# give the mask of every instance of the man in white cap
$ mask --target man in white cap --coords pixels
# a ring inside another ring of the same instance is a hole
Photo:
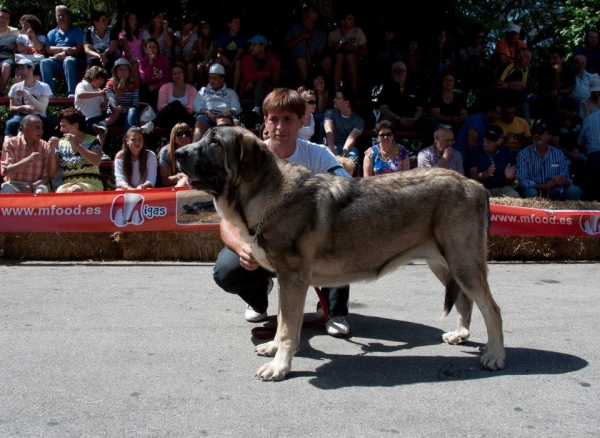
[[[23,80],[16,83],[10,88],[8,95],[10,99],[9,110],[13,117],[6,122],[5,129],[5,140],[17,135],[21,126],[21,122],[25,116],[33,114],[38,116],[44,122],[45,139],[50,137],[52,128],[50,122],[46,120],[46,111],[48,104],[50,98],[53,94],[48,84],[42,82],[35,79],[34,74],[34,63],[28,59],[22,59],[17,62],[17,73]]]
[[[227,87],[225,83],[225,69],[222,64],[214,63],[209,70],[208,84],[200,89],[196,95],[194,102],[194,112],[197,116],[194,131],[193,141],[199,141],[207,130],[211,127],[216,126],[216,116],[225,111],[229,111],[235,116],[239,114],[241,110],[239,98],[235,90]]]
[[[527,44],[519,38],[521,27],[514,23],[508,25],[506,37],[499,40],[496,45],[494,53],[499,63],[513,61],[518,50],[523,48],[527,48]]]

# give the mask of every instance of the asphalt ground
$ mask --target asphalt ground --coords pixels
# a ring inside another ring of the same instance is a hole
[[[600,437],[600,356],[598,351],[600,272],[596,263],[490,263],[489,276],[492,293],[502,310],[508,359],[505,370],[493,372],[480,369],[478,348],[486,341],[485,328],[479,311],[475,308],[470,341],[458,347],[441,343],[442,332],[455,329],[456,312],[442,320],[443,287],[423,263],[406,266],[375,282],[353,284],[351,290],[350,337],[338,339],[326,335],[322,326],[304,328],[291,373],[283,382],[261,382],[253,374],[267,359],[252,352],[259,341],[251,336],[252,325],[243,320],[244,305],[238,297],[222,292],[212,280],[212,264],[176,263],[92,263],[4,262],[0,267],[3,282],[0,291],[0,436],[5,437],[526,437]],[[313,319],[317,295],[310,291],[305,310],[307,320]],[[273,292],[268,313],[277,312],[277,294]]]

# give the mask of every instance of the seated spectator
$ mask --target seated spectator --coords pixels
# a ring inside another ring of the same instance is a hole
[[[150,19],[147,30],[143,30],[142,37],[146,44],[150,39],[154,39],[158,48],[158,52],[166,58],[171,60],[173,56],[174,34],[172,29],[168,26],[168,22],[166,21],[164,12],[160,11],[155,11],[150,14]]]
[[[185,82],[185,67],[183,63],[178,62],[171,65],[171,75],[172,81],[162,86],[159,91],[157,105],[158,113],[154,121],[154,125],[163,126],[169,133],[178,122],[186,123],[191,127],[195,123],[194,110],[194,101],[197,91],[195,87]]]
[[[127,132],[125,136],[123,147],[115,156],[115,180],[116,190],[133,190],[150,189],[155,186],[157,173],[157,161],[155,153],[147,149],[144,142],[144,133],[140,127],[131,127]]]
[[[150,105],[157,111],[158,94],[161,87],[171,81],[171,67],[169,59],[159,52],[158,42],[153,38],[146,40],[145,51],[146,55],[141,59],[139,64],[140,86],[140,101]]]
[[[339,92],[344,76],[344,72],[348,73],[350,85],[356,94],[359,90],[359,64],[361,59],[368,56],[368,51],[367,40],[362,29],[355,25],[355,17],[353,13],[343,13],[340,18],[339,27],[331,31],[328,36],[328,47],[334,54],[334,88],[335,92]]]
[[[323,68],[314,68],[309,73],[305,89],[313,92],[317,101],[315,111],[312,113],[315,120],[315,127],[317,143],[321,143],[323,140],[323,132],[324,114],[327,109],[327,107],[329,100],[329,92],[326,86],[326,80],[327,74]]]
[[[434,144],[421,150],[418,154],[417,160],[418,162],[418,167],[440,167],[449,169],[464,174],[464,169],[461,154],[456,152],[452,146],[454,138],[452,131],[446,128],[438,128],[434,134]]]
[[[75,108],[83,113],[86,118],[86,127],[88,131],[94,131],[98,134],[101,144],[104,144],[105,136],[107,131],[106,126],[106,111],[109,103],[108,94],[108,88],[100,89],[108,78],[108,74],[105,69],[99,66],[93,66],[86,71],[83,79],[77,86],[75,92]]]
[[[126,12],[123,17],[121,31],[119,34],[119,42],[122,49],[121,57],[129,61],[132,68],[137,83],[139,84],[139,61],[144,57],[142,31],[138,26],[137,14],[130,12]]]
[[[246,37],[241,32],[241,21],[239,13],[233,13],[227,22],[228,30],[221,32],[217,39],[217,55],[216,62],[224,66],[227,77],[227,79],[231,81],[233,90],[238,90],[239,85],[241,78],[241,61],[246,49]]]
[[[520,36],[521,27],[514,23],[508,25],[506,36],[498,41],[495,46],[494,53],[497,63],[512,62],[516,57],[516,53],[521,49],[527,48],[527,44],[519,38]]]
[[[529,108],[527,95],[528,91],[528,82],[532,53],[527,49],[520,49],[517,53],[514,60],[500,64],[496,69],[496,79],[493,87],[496,92],[496,98],[499,100],[514,100],[516,107],[518,116],[529,122]]]
[[[20,18],[21,32],[17,38],[17,52],[15,55],[15,61],[17,62],[22,59],[28,59],[33,62],[38,76],[40,75],[39,70],[39,63],[45,56],[46,37],[43,33],[42,25],[38,17],[27,13]]]
[[[139,126],[139,111],[138,107],[139,97],[139,86],[134,77],[132,66],[126,58],[121,58],[116,61],[111,73],[111,77],[106,86],[109,103],[107,110],[107,117],[105,121],[107,126],[116,125],[123,125],[123,133],[127,132],[131,126]]]
[[[315,94],[312,90],[307,90],[299,93],[306,103],[306,111],[303,119],[302,120],[302,125],[298,132],[298,138],[310,141],[315,135],[315,120],[313,114],[315,111],[317,102]],[[320,144],[321,139],[316,142]]]
[[[52,93],[48,85],[35,79],[34,74],[34,66],[33,62],[27,59],[21,59],[17,64],[17,73],[22,80],[12,85],[8,94],[10,99],[9,110],[13,117],[6,122],[5,127],[5,138],[13,137],[17,135],[23,118],[29,114],[37,115],[42,121],[44,125],[44,133],[43,138],[49,139],[55,130],[54,126],[55,122],[46,116],[46,110]]]
[[[57,193],[66,193],[104,191],[104,187],[99,165],[102,158],[102,148],[99,141],[96,137],[86,133],[86,123],[85,116],[79,111],[74,108],[67,108],[60,113],[58,117],[61,132],[64,136],[60,140],[56,137],[52,137],[49,141],[50,153],[48,171]]]
[[[576,114],[579,115],[579,107],[582,100],[586,98],[590,97],[591,93],[590,89],[595,76],[585,70],[587,61],[584,55],[576,55],[572,58],[575,76],[575,85],[570,97],[574,98],[576,102]]]
[[[600,73],[600,48],[598,47],[599,39],[599,33],[597,29],[591,29],[586,32],[586,34],[583,45],[574,51],[573,56],[584,55],[587,61],[585,70],[592,74],[596,73]]]
[[[229,110],[227,110],[223,112],[216,115],[216,126],[240,126],[235,124],[233,113]]]
[[[196,76],[196,66],[198,55],[196,44],[198,37],[199,26],[194,24],[193,18],[189,15],[184,15],[181,19],[181,29],[173,33],[174,43],[174,60],[177,62],[182,63],[185,69],[185,82],[191,85],[194,85]]]
[[[466,102],[462,93],[454,91],[456,82],[454,73],[450,72],[446,72],[442,77],[442,85],[441,92],[434,92],[429,105],[430,109],[430,114],[440,123],[453,130],[455,134],[459,131],[462,125],[468,116]]]
[[[201,89],[196,95],[194,102],[194,112],[197,116],[194,131],[194,142],[199,141],[207,130],[216,125],[216,115],[229,109],[235,117],[240,113],[241,109],[239,98],[237,94],[233,89],[227,88],[225,81],[225,68],[220,64],[215,63],[210,67],[209,80],[209,84]]]
[[[439,123],[434,118],[424,115],[424,108],[423,104],[419,98],[416,89],[406,82],[407,74],[407,68],[403,61],[398,61],[393,64],[391,73],[392,79],[384,84],[378,98],[380,114],[380,120],[387,120],[392,122],[395,131],[399,130],[419,132],[421,139],[425,144],[429,144],[433,143],[433,134]]]
[[[109,72],[115,63],[116,59],[120,57],[119,50],[119,32],[117,28],[108,25],[108,15],[103,11],[94,11],[92,14],[92,26],[87,28],[83,37],[83,49],[87,57],[87,68],[94,66],[102,67]]]
[[[265,37],[261,35],[256,35],[247,41],[250,43],[250,53],[246,55],[242,58],[241,71],[241,82],[239,94],[242,98],[251,98],[254,102],[254,106],[252,110],[256,122],[259,123],[262,118],[260,114],[262,103],[267,94],[277,86],[280,80],[280,63],[278,57],[267,48],[268,43]]]
[[[175,159],[175,154],[176,150],[191,143],[192,133],[190,126],[185,123],[177,123],[172,129],[170,133],[170,141],[160,149],[158,156],[159,169],[161,181],[164,187],[170,187],[175,186],[180,187],[188,185],[187,176],[179,170]]]
[[[375,131],[380,142],[373,146],[366,151],[363,163],[363,173],[364,177],[394,172],[410,170],[410,160],[408,150],[401,146],[394,143],[394,135],[392,123],[384,120],[378,123],[375,127]]]
[[[573,92],[576,82],[575,73],[571,66],[564,62],[565,53],[564,49],[557,47],[551,47],[548,51],[549,63],[540,71],[539,98],[539,103],[543,117],[550,120],[555,118],[559,112],[559,104],[561,99],[568,96]]]
[[[285,49],[289,50],[289,65],[290,71],[298,73],[300,83],[306,82],[310,69],[312,65],[321,67],[328,73],[331,68],[331,60],[327,55],[327,36],[324,30],[317,26],[319,17],[317,11],[311,8],[305,8],[302,13],[301,22],[293,25],[287,32],[283,39],[283,45]]]
[[[563,152],[569,161],[570,175],[571,173],[575,185],[584,189],[584,182],[585,164],[587,157],[584,152],[585,148],[579,147],[578,140],[582,128],[583,122],[582,118],[575,114],[575,111],[578,106],[574,98],[567,97],[560,100],[560,114],[553,121],[553,128],[555,135],[549,143]]]
[[[520,151],[517,157],[517,177],[522,197],[527,198],[542,196],[554,200],[567,200],[576,201],[581,199],[581,190],[572,183],[567,158],[561,151],[548,144],[553,135],[552,126],[547,122],[538,122],[532,130],[533,144]]]
[[[580,103],[579,110],[579,116],[584,120],[591,114],[599,110],[600,108],[600,78],[595,77],[592,82],[590,86],[590,95],[588,98],[584,98]]]
[[[17,38],[19,35],[19,29],[9,26],[11,18],[11,11],[6,7],[1,5],[0,10],[0,92],[3,97],[4,93],[9,81],[15,70],[15,51],[17,47]]]
[[[453,147],[456,151],[460,152],[464,162],[466,162],[468,151],[474,147],[483,145],[483,135],[490,125],[495,124],[500,117],[501,113],[500,105],[492,98],[483,99],[479,111],[468,117],[461,127],[456,137]]]
[[[198,86],[200,88],[206,85],[208,81],[209,70],[213,63],[216,62],[217,52],[216,39],[213,38],[211,34],[211,27],[209,23],[205,21],[200,21],[200,33],[196,42],[195,48],[198,58],[197,70]]]
[[[600,201],[600,111],[596,111],[584,119],[578,140],[578,144],[582,150],[586,151],[587,157],[585,172],[585,183],[584,192],[586,199],[591,200]]]
[[[483,136],[483,145],[475,147],[469,150],[466,168],[468,169],[468,176],[480,182],[492,197],[505,197],[520,198],[519,193],[512,187],[515,181],[516,169],[516,162],[514,154],[509,149],[502,145],[503,137],[502,129],[495,125],[491,125],[485,132]]]
[[[433,81],[433,91],[439,91],[443,75],[447,72],[455,69],[455,52],[452,37],[448,30],[443,28],[439,30],[435,43],[430,51],[429,71]]]
[[[480,26],[476,26],[470,33],[471,40],[467,45],[460,48],[457,59],[457,66],[459,74],[460,88],[466,93],[471,90],[477,91],[487,89],[493,81],[493,69],[491,65],[491,61],[487,54],[487,34],[484,28]]]
[[[353,160],[357,167],[359,163],[358,149],[356,147],[356,141],[362,133],[364,128],[364,120],[357,114],[353,111],[352,106],[355,100],[355,92],[351,89],[342,89],[336,93],[334,100],[334,108],[330,109],[325,112],[324,128],[327,145],[332,153],[336,155],[347,157]]]
[[[48,193],[49,187],[48,161],[49,157],[49,146],[42,138],[43,124],[39,117],[32,115],[27,115],[21,121],[21,134],[7,140],[2,153],[2,175],[4,179],[0,192],[4,194],[11,193]]]
[[[83,44],[84,40],[84,35],[81,29],[70,24],[71,16],[67,7],[63,5],[58,5],[55,9],[55,17],[58,25],[47,34],[46,51],[48,57],[40,61],[40,69],[43,82],[49,85],[53,95],[56,95],[54,83],[54,73],[64,73],[68,90],[68,97],[73,98],[78,81],[77,75],[79,71],[83,70],[85,65],[85,60]]]
[[[524,146],[529,145],[532,139],[528,122],[524,119],[516,116],[516,106],[515,102],[509,99],[501,103],[501,117],[494,123],[503,129],[504,137],[503,143],[516,155]]]
[[[371,61],[375,62],[372,74],[371,83],[376,84],[380,84],[387,80],[387,72],[389,72],[394,62],[399,61],[404,61],[402,49],[398,35],[396,32],[394,23],[390,21],[386,20],[380,29],[381,33],[372,50]]]

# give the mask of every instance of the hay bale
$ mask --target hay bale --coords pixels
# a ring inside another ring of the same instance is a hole
[[[353,175],[354,173],[355,168],[355,164],[353,160],[349,158],[340,156],[336,156],[336,158],[338,162],[346,171],[349,175]]]
[[[3,233],[2,238],[2,256],[7,259],[16,260],[66,261],[81,260],[117,260],[121,258],[121,252],[114,239],[113,233]]]
[[[489,238],[488,245],[489,251],[488,256],[489,260],[498,261],[556,261],[587,260],[600,260],[600,239],[592,237],[538,236],[493,236]],[[542,198],[534,198],[520,199],[504,198],[490,198],[490,204],[514,206],[550,210],[600,210],[600,202],[572,201],[554,201]]]

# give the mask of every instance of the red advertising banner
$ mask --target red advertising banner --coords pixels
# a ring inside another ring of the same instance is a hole
[[[219,230],[219,225],[212,206],[212,197],[204,192],[182,188],[174,189],[173,188],[133,191],[118,191],[66,194],[13,194],[0,196],[0,232],[85,232],[150,231]],[[498,235],[555,236],[600,236],[600,211],[566,210],[544,210],[491,204],[491,234]]]

